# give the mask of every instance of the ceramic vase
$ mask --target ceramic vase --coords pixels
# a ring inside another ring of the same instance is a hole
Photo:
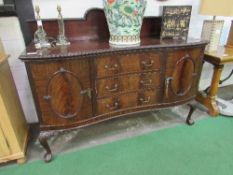
[[[104,10],[107,21],[110,34],[110,39],[109,41],[110,45],[117,46],[125,46],[138,45],[140,42],[140,32],[143,18],[146,6],[147,0],[103,0],[104,6]]]

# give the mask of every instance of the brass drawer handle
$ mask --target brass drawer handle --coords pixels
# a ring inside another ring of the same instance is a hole
[[[49,95],[45,95],[47,96],[43,96],[44,100],[50,100],[51,98],[51,96]]]
[[[119,67],[118,64],[115,64],[111,66],[107,65],[105,65],[104,68],[108,70],[115,71],[113,70],[118,70]]]
[[[155,61],[151,60],[147,62],[145,61],[141,61],[141,63],[144,67],[148,68],[153,66],[154,62]]]
[[[149,96],[146,98],[143,97],[139,98],[140,102],[145,103],[151,102],[150,101],[151,97]]]
[[[148,86],[152,85],[152,79],[147,79],[149,80],[141,80],[140,83],[141,84],[144,86]]]
[[[111,105],[107,104],[106,106],[109,110],[114,111],[112,110],[117,110],[119,107],[119,102],[114,102],[113,105]]]
[[[110,92],[114,92],[118,91],[119,87],[118,84],[113,84],[115,85],[111,88],[108,86],[105,87],[107,91],[108,90]]]

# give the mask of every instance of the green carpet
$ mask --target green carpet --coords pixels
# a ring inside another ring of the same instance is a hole
[[[28,163],[24,165],[17,165],[0,168],[0,175],[145,175],[229,175],[233,175],[233,118],[219,117],[217,118],[207,118],[196,122],[196,124],[190,127],[186,125],[181,125],[171,128],[165,129],[140,136],[90,148],[74,152],[58,155],[54,158],[56,159],[47,165],[41,160]]]

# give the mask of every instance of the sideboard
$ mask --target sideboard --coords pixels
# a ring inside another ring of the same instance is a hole
[[[40,124],[40,131],[39,140],[41,144],[46,150],[44,157],[44,161],[50,161],[52,157],[51,150],[47,142],[47,138],[56,132],[85,126],[118,117],[139,112],[158,109],[188,103],[196,97],[200,75],[202,68],[202,62],[204,50],[207,42],[196,39],[178,40],[160,40],[159,36],[161,19],[153,17],[144,18],[141,34],[141,45],[134,47],[130,47],[116,48],[110,47],[108,42],[109,36],[107,25],[103,11],[99,8],[88,12],[84,19],[65,21],[66,33],[72,45],[68,46],[62,46],[46,49],[36,50],[33,43],[28,46],[20,58],[25,63],[39,118]],[[44,27],[49,36],[56,37],[57,29],[57,25],[55,20],[44,21]],[[186,122],[191,125],[191,115],[193,111],[192,105]],[[29,22],[33,33],[36,28],[35,22]]]

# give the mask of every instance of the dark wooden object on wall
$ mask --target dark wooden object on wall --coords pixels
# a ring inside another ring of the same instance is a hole
[[[108,43],[109,35],[105,18],[102,10],[89,11],[85,19],[75,20],[69,20],[65,22],[67,32],[66,34],[71,42],[71,45],[66,47],[57,47],[49,49],[35,50],[33,43],[27,47],[26,51],[19,58],[25,62],[40,122],[40,132],[39,140],[46,150],[45,159],[47,161],[51,160],[52,154],[46,139],[56,132],[77,127],[81,127],[124,115],[178,105],[189,102],[194,99],[197,93],[201,69],[204,50],[206,41],[188,39],[187,41],[180,41],[172,40],[160,41],[159,37],[160,23],[160,18],[144,18],[142,29],[141,42],[140,46],[124,48],[111,48]],[[45,21],[45,29],[50,36],[56,37],[57,27],[55,21]],[[191,124],[191,116],[193,109],[192,107],[187,119],[187,123]],[[32,31],[35,31],[35,24],[31,21]]]
[[[33,39],[32,34],[28,26],[27,20],[30,19],[35,19],[34,13],[34,9],[32,4],[32,0],[3,0],[3,4],[1,5],[0,3],[0,17],[5,16],[17,16],[19,20],[20,24],[20,25],[24,39],[26,45],[28,45],[31,41]]]

